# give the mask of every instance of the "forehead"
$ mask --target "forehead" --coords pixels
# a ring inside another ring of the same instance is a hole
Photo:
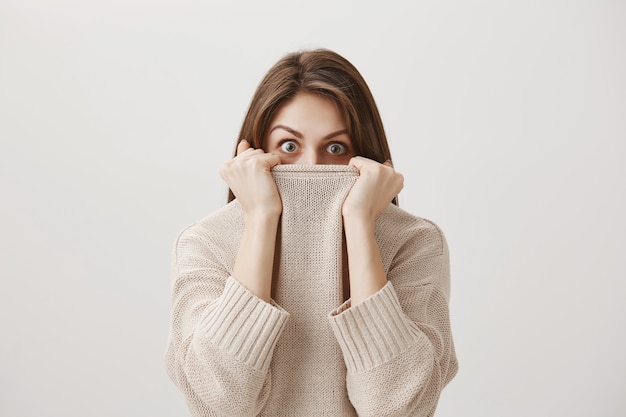
[[[271,125],[281,124],[287,122],[301,124],[304,126],[322,123],[326,125],[332,125],[336,127],[345,127],[345,123],[342,113],[336,103],[331,99],[321,95],[301,92],[280,106],[272,118]],[[297,126],[290,126],[295,128]]]

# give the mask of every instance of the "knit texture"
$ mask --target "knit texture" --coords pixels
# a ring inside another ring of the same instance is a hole
[[[184,394],[193,416],[433,416],[441,390],[456,374],[457,368],[448,315],[449,287],[449,262],[448,249],[442,232],[431,222],[416,217],[390,204],[376,219],[375,234],[389,282],[379,291],[353,308],[344,295],[346,261],[342,240],[341,204],[359,175],[352,167],[329,165],[278,165],[272,171],[283,205],[274,264],[272,301],[267,304],[239,284],[231,275],[243,229],[243,212],[237,200],[183,230],[176,239],[173,252],[171,327],[166,358],[168,374]]]

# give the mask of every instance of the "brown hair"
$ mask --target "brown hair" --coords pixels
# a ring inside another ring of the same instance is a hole
[[[332,100],[342,112],[350,138],[356,154],[381,163],[391,159],[390,153],[381,118],[373,97],[364,79],[355,67],[347,60],[335,52],[325,49],[316,49],[307,51],[290,53],[278,61],[267,73],[257,88],[243,122],[238,141],[245,139],[256,149],[263,148],[269,126],[274,115],[281,106],[300,92],[319,94]],[[234,200],[234,194],[229,190],[228,202]]]

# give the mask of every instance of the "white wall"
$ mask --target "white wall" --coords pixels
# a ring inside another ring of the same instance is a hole
[[[188,416],[183,398],[165,375],[163,360],[168,328],[170,251],[177,231],[224,204],[226,190],[217,169],[230,155],[251,94],[265,71],[283,54],[303,47],[324,46],[343,54],[360,69],[375,94],[388,131],[397,169],[407,177],[400,201],[404,209],[437,222],[447,234],[452,255],[452,322],[461,371],[442,395],[437,416],[525,417],[530,416],[625,416],[626,288],[626,168],[626,3],[622,1],[468,1],[364,2],[216,1],[66,0],[0,1],[0,228],[0,271],[3,289],[0,293],[0,416]]]

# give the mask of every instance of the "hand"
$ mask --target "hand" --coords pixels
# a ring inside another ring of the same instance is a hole
[[[389,161],[382,164],[367,158],[356,156],[350,160],[349,165],[353,166],[359,170],[359,177],[354,185],[351,189],[342,206],[342,215],[346,218],[360,217],[372,221],[397,195],[402,190],[404,179],[403,175],[395,171]]]
[[[241,140],[237,147],[236,157],[225,162],[220,169],[220,174],[231,190],[241,205],[246,216],[257,215],[264,215],[279,216],[282,211],[282,203],[275,183],[270,171],[272,167],[280,163],[278,156],[265,152],[261,149],[253,149],[246,140]]]

